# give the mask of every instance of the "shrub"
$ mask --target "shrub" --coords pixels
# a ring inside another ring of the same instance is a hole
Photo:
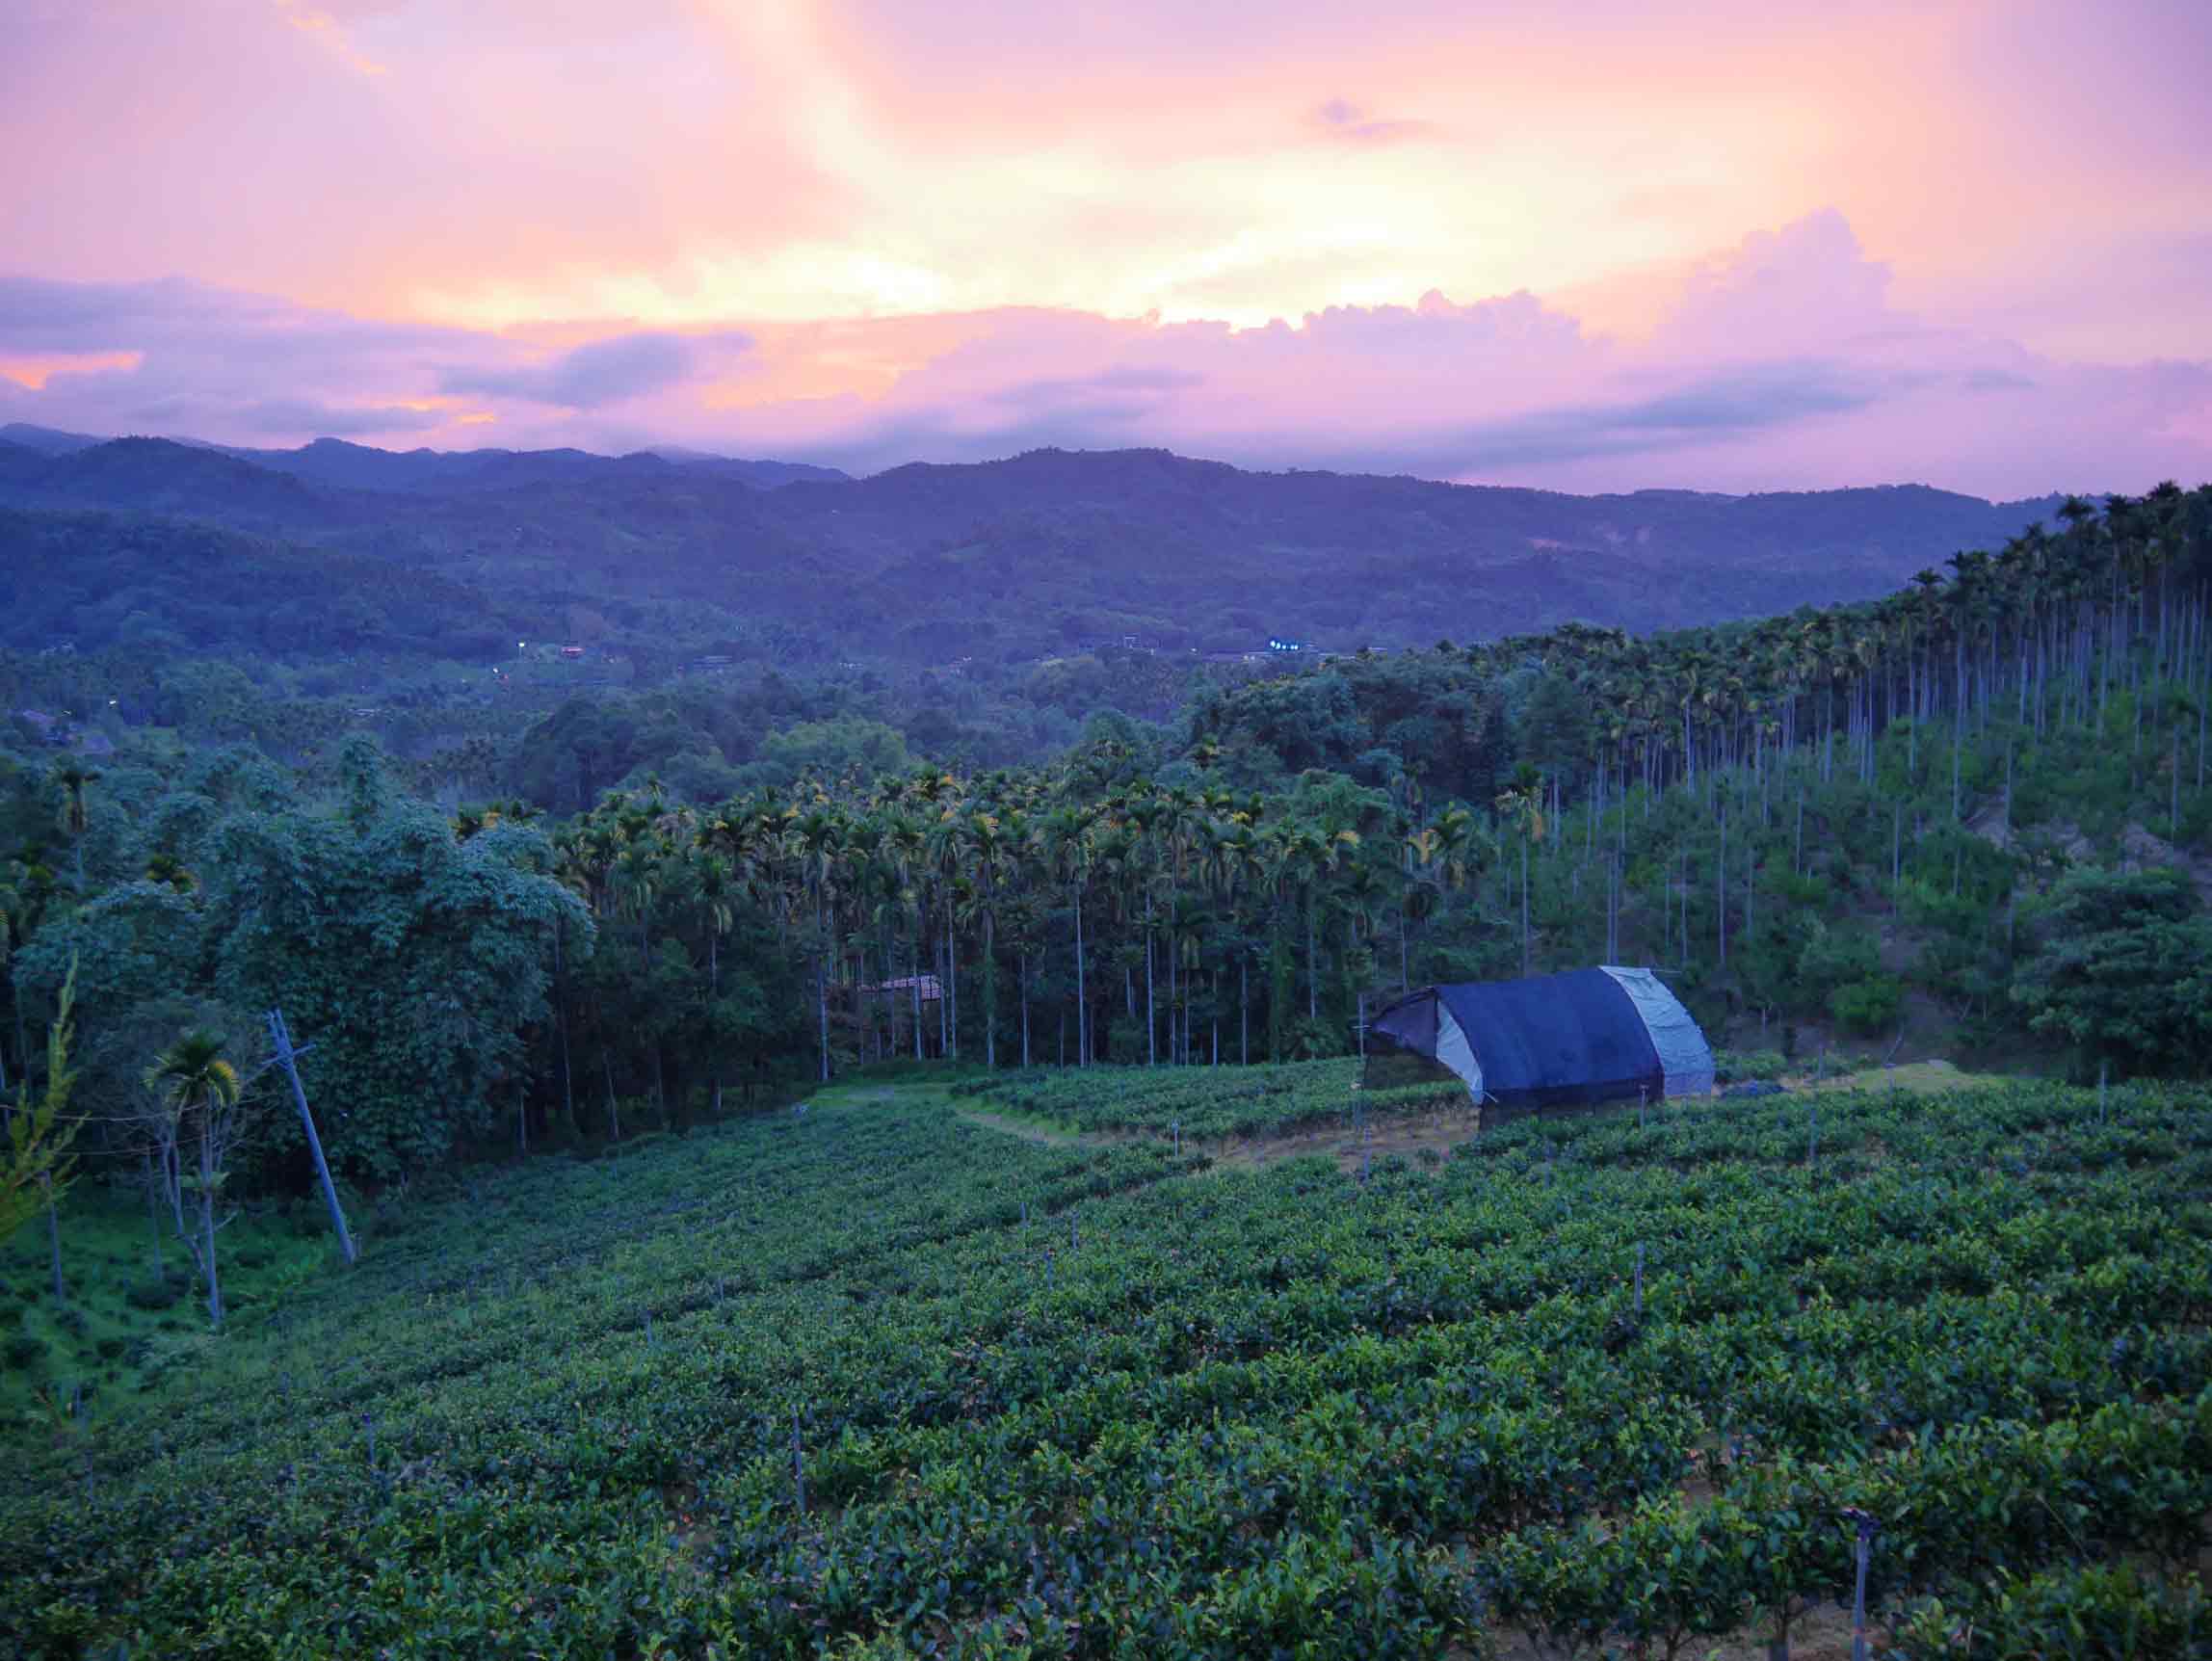
[[[160,1279],[134,1283],[125,1291],[125,1300],[133,1307],[148,1311],[158,1311],[171,1307],[178,1302],[184,1292],[184,1282],[181,1277],[169,1275]]]
[[[1724,1084],[1744,1081],[1771,1081],[1778,1079],[1786,1069],[1782,1053],[1770,1050],[1744,1051],[1721,1049],[1714,1054],[1716,1081]]]
[[[1837,988],[1830,996],[1830,1013],[1844,1030],[1861,1036],[1871,1036],[1887,1028],[1897,1020],[1903,1002],[1903,986],[1895,976],[1877,973]]]
[[[119,1358],[128,1347],[128,1340],[122,1337],[112,1335],[99,1340],[96,1345],[96,1353],[101,1359],[112,1361]]]
[[[1880,972],[1879,947],[1872,936],[1860,930],[1833,929],[1815,925],[1799,958],[1797,968],[1799,982],[1809,999],[1831,1006],[1833,992],[1846,986],[1874,976]]]
[[[87,1331],[87,1321],[82,1311],[74,1307],[64,1307],[52,1317],[59,1328],[72,1337],[84,1337]]]
[[[42,1362],[47,1356],[47,1346],[43,1340],[33,1334],[19,1333],[8,1339],[4,1346],[0,1346],[0,1358],[11,1370],[29,1370]]]

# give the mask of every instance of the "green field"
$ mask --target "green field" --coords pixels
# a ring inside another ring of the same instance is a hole
[[[95,1414],[112,1412],[178,1369],[191,1370],[216,1354],[187,1252],[167,1228],[157,1244],[142,1199],[87,1183],[65,1205],[61,1226],[66,1302],[53,1301],[47,1221],[41,1214],[0,1250],[0,1440],[51,1419],[80,1397]],[[326,1223],[317,1209],[298,1204],[241,1215],[221,1231],[221,1275],[232,1316],[250,1322],[321,1275],[333,1256]]]
[[[1331,1122],[1350,1122],[1356,1112],[1375,1117],[1451,1110],[1466,1116],[1468,1134],[1474,1129],[1469,1096],[1459,1083],[1366,1092],[1360,1089],[1362,1063],[1355,1057],[1242,1068],[1114,1068],[1077,1071],[1040,1068],[1009,1074],[977,1075],[955,1088],[983,1106],[1081,1132],[1180,1135],[1200,1140],[1269,1135]]]
[[[1766,1098],[1512,1125],[1438,1158],[1381,1161],[1365,1183],[1312,1157],[1224,1173],[1150,1135],[1049,1147],[974,1123],[936,1087],[855,1084],[787,1112],[592,1162],[544,1158],[396,1221],[351,1274],[328,1273],[240,1317],[206,1368],[16,1439],[0,1485],[0,1636],[32,1655],[1477,1655],[1494,1648],[1682,1654],[1833,1625],[1853,1588],[1851,1506],[1879,1518],[1867,1582],[1877,1645],[1896,1654],[2201,1653],[2212,1625],[2190,1585],[2212,1502],[2212,1097],[2200,1090],[2076,1092],[2046,1086]]]

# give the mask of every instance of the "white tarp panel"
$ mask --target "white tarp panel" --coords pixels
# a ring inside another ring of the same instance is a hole
[[[1437,1012],[1438,1022],[1435,1059],[1466,1081],[1476,1104],[1481,1105],[1485,1096],[1482,1068],[1462,1027],[1438,999]]]
[[[1615,980],[1631,998],[1649,1035],[1663,1070],[1665,1095],[1671,1096],[1710,1094],[1716,1080],[1712,1053],[1694,1017],[1649,969],[1602,965],[1604,973]]]

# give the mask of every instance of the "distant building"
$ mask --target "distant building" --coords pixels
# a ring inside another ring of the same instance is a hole
[[[939,978],[935,974],[923,974],[918,976],[905,976],[878,983],[860,985],[857,989],[864,996],[895,994],[909,998],[917,996],[922,1003],[937,1002],[941,996]]]
[[[1270,637],[1267,643],[1268,651],[1278,653],[1302,653],[1311,649],[1311,643],[1286,638]]]
[[[561,658],[565,661],[582,661],[586,655],[586,649],[583,646],[570,645],[562,646],[560,653]]]
[[[1079,651],[1090,652],[1114,648],[1139,652],[1155,653],[1161,648],[1158,637],[1130,633],[1080,637],[1076,644]]]
[[[70,742],[70,729],[66,722],[43,711],[29,709],[18,709],[15,713],[17,719],[30,728],[39,742],[53,748],[66,748]]]

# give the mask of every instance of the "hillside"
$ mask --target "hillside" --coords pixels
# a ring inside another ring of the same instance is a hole
[[[969,656],[1011,663],[1065,651],[1091,638],[1135,635],[1172,650],[1250,649],[1274,633],[1338,649],[1496,637],[1578,620],[1648,632],[1874,596],[1962,548],[1990,547],[2051,513],[2056,499],[1994,504],[1916,486],[1739,498],[1672,491],[1593,497],[1319,472],[1255,473],[1153,451],[1041,452],[972,466],[911,465],[857,481],[781,463],[645,454],[611,459],[575,452],[390,453],[327,439],[291,452],[226,451],[147,438],[64,448],[46,435],[39,449],[0,444],[0,505],[185,516],[435,568],[525,605],[565,593],[705,604],[753,623],[804,630],[818,653],[924,664]]]
[[[1359,1178],[1313,1158],[1233,1172],[1156,1139],[1046,1147],[976,1123],[931,1088],[858,1085],[789,1111],[593,1160],[466,1173],[431,1200],[368,1215],[364,1260],[244,1308],[224,1345],[161,1334],[146,1396],[119,1400],[80,1357],[52,1362],[54,1412],[0,1476],[0,1628],[28,1653],[186,1653],[242,1644],[297,1653],[1251,1655],[1431,1656],[1627,1647],[1657,1654],[1790,1639],[1817,1653],[1847,1641],[1856,1514],[1878,1518],[1864,1587],[1877,1649],[1931,1657],[1970,1625],[1977,1657],[2049,1652],[2090,1606],[2144,1654],[2186,1655],[2208,1635],[2205,1605],[2180,1582],[2212,1498],[2206,1111],[2200,1091],[1823,1094],[1813,1141],[1804,1101],[1682,1102],[1658,1114],[1534,1121]]]

